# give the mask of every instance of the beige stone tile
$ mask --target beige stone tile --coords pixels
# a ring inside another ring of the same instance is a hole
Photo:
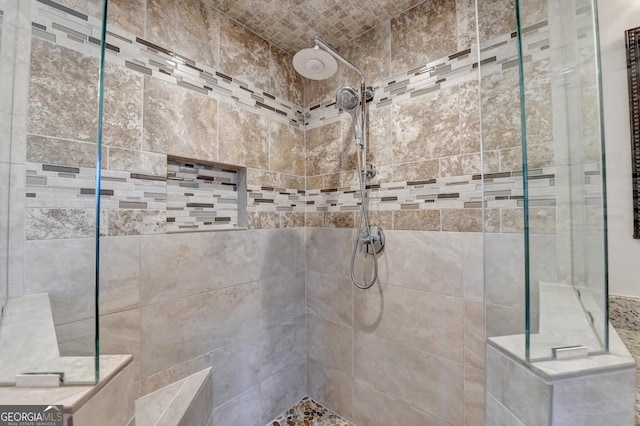
[[[316,317],[349,327],[352,325],[352,284],[350,278],[333,275],[325,274],[318,272],[308,271],[306,275],[306,311]]]
[[[186,2],[177,3],[170,0],[147,0],[146,21],[146,36],[150,41],[195,61],[218,69],[220,64],[219,52],[222,50],[220,22],[219,12],[208,2],[201,0],[190,0]]]
[[[212,371],[207,372],[202,372],[195,375],[188,379],[186,386],[190,386],[191,393],[198,392],[192,397],[187,393],[180,398],[183,406],[187,405],[186,410],[179,423],[187,425],[195,424],[205,425],[211,419],[213,407]],[[206,373],[206,379],[202,382],[202,375]],[[196,386],[200,387],[196,390]]]
[[[55,326],[55,334],[58,342],[58,346],[61,356],[93,356],[95,353],[95,321],[92,319],[87,319]],[[85,368],[84,373],[90,373]]]
[[[393,181],[414,181],[434,178],[439,176],[439,160],[429,160],[425,161],[399,164],[394,164],[393,169]]]
[[[61,239],[62,238],[89,238],[95,236],[95,229],[96,217],[95,210],[87,209],[73,209],[59,208],[49,209],[29,208],[25,210],[25,218],[26,236],[27,240]]]
[[[384,389],[385,393],[427,413],[453,424],[463,424],[464,389],[464,368],[461,364],[439,357],[404,347],[393,342],[370,334],[357,333],[355,339],[355,370],[354,377],[358,380],[368,383],[378,389]]]
[[[344,172],[324,175],[324,182],[322,188],[328,189],[335,188],[339,188],[350,187],[359,185],[359,176],[357,170],[353,169],[355,170]]]
[[[337,173],[341,171],[341,162],[342,154],[340,122],[336,122],[320,127],[306,131],[306,171],[307,175],[312,176],[322,174]]]
[[[460,122],[457,108],[458,100],[458,94],[457,87],[437,91],[431,94],[423,95],[406,102],[393,106],[393,133],[394,163],[400,163],[456,155],[460,154]],[[420,120],[414,119],[421,116]]]
[[[100,354],[130,354],[134,356],[134,381],[140,381],[140,311],[138,308],[100,316]]]
[[[356,292],[354,298],[355,326],[357,331],[370,333],[407,347],[443,357],[463,364],[463,341],[464,303],[462,299],[386,285],[379,285],[366,292]],[[425,318],[425,312],[429,312],[429,318]]]
[[[441,230],[441,210],[428,210],[393,211],[394,223],[394,230],[437,231]]]
[[[135,403],[136,418],[139,423],[143,423],[154,424],[158,421],[182,387],[187,379],[185,378],[157,390],[150,394],[136,400]]]
[[[31,58],[29,88],[28,121],[28,133],[85,141],[96,141],[97,131],[97,106],[98,60],[59,45],[55,45],[36,37],[31,42]]]
[[[311,80],[303,77],[303,79],[305,90],[305,106],[308,108],[312,107],[326,101],[335,100],[336,90],[341,86],[340,71],[340,66],[338,72],[333,76],[324,80]]]
[[[442,227],[443,231],[464,232],[482,232],[483,228],[483,220],[482,209],[474,208],[469,208],[465,209],[442,209]]]
[[[514,2],[507,0],[499,0],[490,2],[478,2],[479,41],[482,43],[500,35],[510,33],[516,30],[515,11]]]
[[[484,231],[488,233],[497,233],[501,231],[501,209],[495,208],[487,208],[483,210],[485,211],[484,221]]]
[[[138,73],[122,67],[107,63],[105,67],[104,98],[103,139],[103,144],[106,145],[137,150],[141,149],[143,124],[142,120],[143,106],[143,77]]]
[[[354,231],[347,229],[317,228],[307,229],[306,259],[307,271],[312,271],[347,277],[349,276],[349,262],[351,255]]]
[[[154,374],[142,379],[141,384],[141,395],[145,395],[156,390],[182,379],[212,365],[211,358],[211,354],[205,354],[184,362],[177,364],[158,373]]]
[[[538,234],[555,234],[556,230],[556,207],[537,207],[535,208],[529,208],[529,228],[531,233]],[[509,233],[519,233],[523,232],[524,211],[521,207],[516,209],[501,209],[502,227],[502,232]]]
[[[463,294],[465,298],[472,299],[480,301],[484,300],[484,242],[482,233],[464,233],[463,238]]]
[[[256,385],[223,405],[214,409],[213,414],[213,423],[216,426],[235,426],[239,425],[254,426],[263,426],[262,421],[263,414],[261,411],[261,397],[260,386]]]
[[[250,168],[247,168],[247,181],[249,185],[270,186],[278,188],[301,190],[305,189],[305,177],[272,172]]]
[[[213,290],[221,287],[258,280],[261,276],[261,266],[256,262],[262,246],[267,242],[266,234],[259,235],[248,231],[223,231],[212,233],[181,234],[148,236],[143,237],[141,243],[141,304],[145,305]],[[293,250],[292,240],[288,240],[290,244]],[[209,260],[202,263],[203,257]]]
[[[392,136],[392,122],[391,120],[392,108],[387,107],[379,109],[370,110],[369,115],[369,136],[368,143],[369,147],[367,155],[367,159],[368,163],[373,164],[380,170],[380,166],[391,165],[393,162],[393,153]]]
[[[144,128],[143,151],[167,154],[202,160],[218,161],[216,146],[218,132],[217,125],[218,104],[217,100],[160,80],[147,78],[145,82],[144,119]]]
[[[306,349],[305,342],[306,336],[304,314],[293,320],[261,329],[245,337],[237,339],[229,344],[215,350],[211,355],[212,365],[216,374],[214,382],[214,406],[218,407],[281,370],[292,365],[298,365],[306,361]]]
[[[390,48],[391,44],[390,27],[389,21],[377,26],[373,29],[339,47],[339,52],[363,72],[367,86],[390,76]]]
[[[526,104],[527,144],[531,144],[548,143],[553,141],[553,115],[551,85],[551,64],[549,59],[544,59],[538,61],[526,63],[524,67],[525,88]]]
[[[489,150],[516,147],[520,147],[521,132],[518,75],[517,67],[483,76],[481,93],[482,111],[483,150]]]
[[[224,73],[247,83],[251,83],[264,90],[270,90],[271,74],[271,48],[269,43],[246,28],[231,20],[222,18],[220,28],[220,67]]]
[[[259,229],[274,229],[280,227],[280,212],[247,212],[247,228],[252,230]]]
[[[457,40],[457,50],[461,51],[466,49],[477,43],[476,26],[476,9],[474,0],[456,0]]]
[[[108,4],[108,21],[109,31],[113,27],[124,30],[141,37],[144,37],[145,11],[145,0],[111,0]],[[60,0],[58,3],[102,20],[103,0]]]
[[[384,391],[379,390],[364,381],[355,380],[353,392],[353,415],[354,423],[360,425],[370,425],[379,424],[387,426],[421,425],[426,426],[446,426],[450,424],[415,408],[410,405],[405,401],[388,395],[386,392],[386,385]]]
[[[353,386],[353,381],[351,377],[338,370],[323,366],[324,365],[310,358],[307,361],[307,390],[310,397],[314,400],[324,405],[333,411],[347,418],[352,418],[353,406],[352,402]]]
[[[307,346],[308,357],[322,364],[324,368],[336,369],[350,377],[353,373],[353,332],[352,328],[341,325],[322,319],[309,313],[306,320],[307,332]]]
[[[475,367],[480,369],[484,369],[484,344],[485,340],[484,335],[484,304],[480,302],[465,300],[464,340],[464,359],[465,365]]]
[[[261,294],[261,306],[262,312],[261,321],[262,325],[272,325],[304,315],[305,311],[305,275],[304,271],[295,271],[264,278],[259,281]]]
[[[309,228],[320,228],[324,227],[324,213],[320,212],[310,212],[305,214],[305,226]]]
[[[324,226],[330,228],[353,228],[355,225],[355,212],[325,212],[324,217]]]
[[[265,170],[269,170],[269,122],[267,118],[258,114],[243,110],[226,103],[221,103],[219,121],[219,142],[218,147],[219,161],[230,164]]]
[[[391,74],[394,75],[425,64],[455,52],[457,48],[456,35],[456,3],[448,0],[435,0],[416,7],[391,20]]]
[[[108,210],[108,232],[109,236],[139,235],[162,234],[166,231],[166,211],[138,210]]]
[[[101,238],[100,243],[100,310],[101,314],[107,314],[138,307],[140,298],[140,239],[136,237],[120,238]]]
[[[340,146],[342,147],[341,158],[341,170],[345,171],[354,170],[354,171],[358,169],[358,151],[355,144],[354,121],[346,113],[342,113],[341,126],[341,141]]]
[[[306,394],[306,365],[304,362],[300,364],[287,367],[270,377],[261,382],[261,405],[263,412],[263,425],[274,419],[281,414],[298,403]]]
[[[293,55],[283,51],[271,45],[272,66],[270,69],[271,76],[270,85],[271,94],[291,102],[295,105],[302,107],[304,104],[304,87],[302,78],[295,70],[292,63]]]
[[[38,163],[52,164],[79,167],[95,167],[96,161],[96,144],[92,142],[81,142],[43,137],[34,135],[27,135],[27,161]]]
[[[141,374],[144,378],[180,363],[207,353],[255,330],[260,321],[260,297],[259,284],[254,282],[187,297],[168,302],[146,306],[141,309]]]
[[[285,228],[292,227],[305,227],[305,213],[291,212],[283,212],[281,215],[281,227]]]
[[[440,177],[460,176],[481,173],[482,169],[480,154],[478,152],[477,154],[463,155],[441,158],[440,160]]]
[[[81,425],[94,423],[96,419],[102,419],[105,426],[116,426],[124,424],[134,415],[134,403],[136,396],[136,389],[134,377],[135,372],[133,364],[129,364],[110,381],[100,392],[97,397],[92,398],[73,414],[73,419],[69,423]]]
[[[527,144],[527,164],[529,169],[534,169],[553,166],[555,164],[554,155],[554,149],[553,144],[535,144],[531,145]],[[500,150],[500,171],[518,171],[522,170],[522,147],[516,147],[514,148]]]
[[[465,366],[465,385],[464,398],[465,426],[485,426],[484,401],[485,392],[484,385],[484,371],[473,367]]]
[[[307,176],[306,179],[306,190],[321,189],[325,188],[324,187],[323,182],[323,175],[320,175],[316,176]]]
[[[389,230],[394,229],[394,212],[390,211],[371,210],[370,209],[368,213],[370,224],[378,226],[381,230]],[[356,213],[357,219],[361,213]]]
[[[525,3],[520,3],[520,11],[522,19],[522,24],[524,28],[531,25],[535,24],[548,19],[549,10],[549,6],[547,1],[543,0],[532,0]]]
[[[103,148],[103,158],[106,157],[107,163],[107,170],[126,171],[133,173],[137,173],[149,175],[166,177],[167,162],[167,158],[165,154],[159,154],[140,151],[108,147],[107,149]]]
[[[55,325],[68,323],[94,317],[95,309],[95,241],[90,238],[77,239],[34,240],[25,242],[25,283],[24,290],[25,294],[48,293],[51,305]]]
[[[453,233],[401,231],[386,231],[386,246],[393,249],[385,250],[379,260],[379,275],[382,283],[431,292],[456,296],[462,296],[463,292],[462,279],[462,234]]]
[[[301,176],[305,174],[304,154],[305,150],[304,143],[304,132],[291,126],[271,121],[269,125],[270,127],[270,143],[269,148],[270,170],[275,172],[291,174]]]

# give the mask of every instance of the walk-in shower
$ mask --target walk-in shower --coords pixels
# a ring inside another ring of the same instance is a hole
[[[361,200],[360,204],[359,215],[350,264],[350,276],[353,283],[361,289],[368,289],[374,285],[378,276],[378,254],[383,250],[385,241],[384,234],[378,226],[370,224],[367,207],[366,182],[377,174],[374,165],[367,165],[367,102],[374,97],[374,88],[366,86],[364,75],[361,70],[350,62],[329,45],[316,36],[314,40],[314,47],[300,50],[293,58],[293,64],[297,72],[308,79],[321,80],[331,77],[337,70],[336,59],[342,63],[357,74],[360,80],[360,91],[348,86],[340,87],[336,93],[336,105],[343,111],[349,114],[353,119]],[[360,280],[356,277],[355,266],[357,253],[359,248],[369,255],[373,256],[373,273],[370,278],[364,277]]]

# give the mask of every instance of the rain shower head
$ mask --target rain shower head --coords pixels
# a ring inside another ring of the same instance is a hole
[[[345,86],[338,89],[336,93],[336,101],[339,107],[343,110],[349,112],[355,111],[359,103],[359,95],[357,91],[351,87]]]
[[[332,76],[337,70],[337,62],[333,56],[326,51],[322,50],[317,47],[312,48],[306,48],[299,51],[293,56],[293,63],[294,67],[298,73],[307,78],[315,80],[323,80]]]

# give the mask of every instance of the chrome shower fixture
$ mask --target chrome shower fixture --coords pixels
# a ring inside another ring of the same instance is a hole
[[[342,110],[349,112],[355,111],[358,106],[360,102],[360,97],[356,90],[351,87],[345,86],[338,89],[336,93],[336,101]]]
[[[318,80],[329,78],[337,71],[337,60],[358,75],[360,82],[359,91],[351,87],[345,86],[338,89],[336,93],[336,103],[338,107],[349,114],[353,118],[358,165],[361,200],[357,231],[355,235],[350,267],[351,280],[358,288],[367,289],[374,285],[378,277],[378,254],[383,250],[385,242],[384,234],[380,228],[369,223],[366,192],[366,179],[375,176],[376,172],[373,165],[367,166],[367,102],[374,98],[374,88],[365,86],[365,77],[361,71],[329,45],[316,36],[314,40],[314,47],[300,50],[293,58],[293,64],[297,72],[308,78]],[[360,282],[355,276],[355,263],[358,247],[361,247],[366,254],[374,257],[374,268],[373,277]]]

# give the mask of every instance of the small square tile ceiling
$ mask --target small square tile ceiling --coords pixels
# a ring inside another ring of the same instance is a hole
[[[288,52],[295,52],[306,47],[312,47],[312,39],[316,34],[333,46],[337,47],[377,26],[381,23],[423,2],[425,0],[210,0],[214,6],[230,18],[238,22],[274,45]]]

